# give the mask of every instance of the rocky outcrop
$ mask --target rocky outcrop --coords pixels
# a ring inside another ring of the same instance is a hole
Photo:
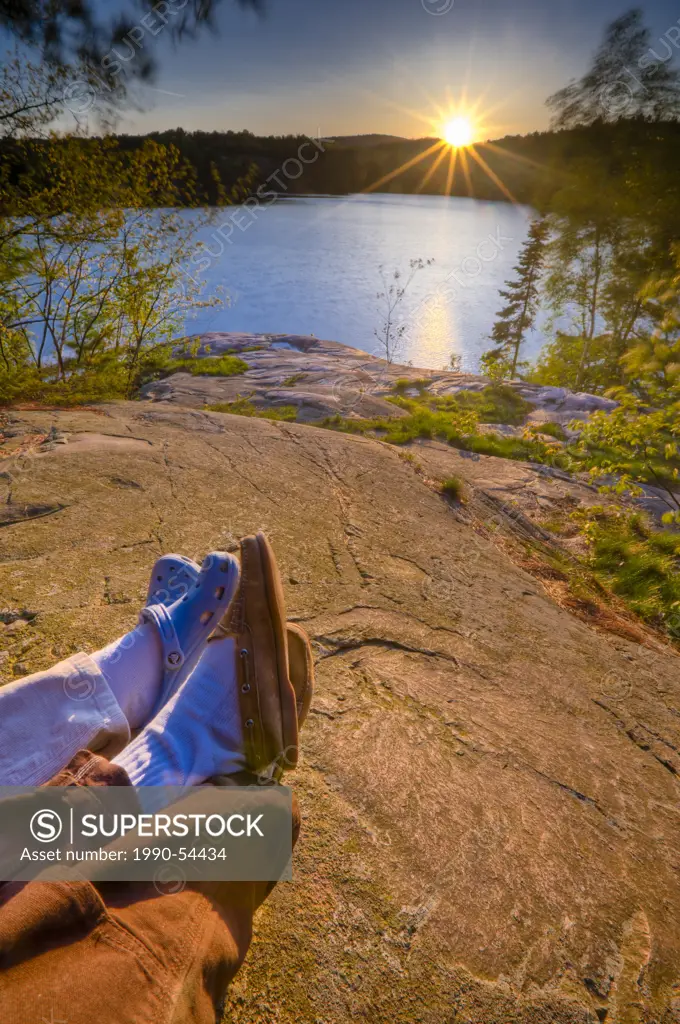
[[[314,423],[338,414],[346,418],[391,418],[406,415],[400,408],[385,400],[394,393],[396,381],[413,383],[402,390],[405,395],[416,397],[424,391],[436,395],[450,395],[463,391],[480,392],[490,385],[488,378],[477,375],[423,369],[387,362],[356,349],[331,341],[324,341],[311,336],[215,333],[200,335],[197,357],[234,353],[250,366],[244,375],[224,378],[178,373],[145,386],[140,395],[147,400],[201,409],[247,397],[256,409],[295,407],[297,422]],[[507,385],[532,406],[522,425],[480,424],[480,431],[522,438],[528,426],[540,435],[541,424],[559,423],[568,438],[578,435],[577,421],[586,421],[594,411],[612,412],[617,403],[603,397],[559,387],[533,385],[514,380]],[[632,504],[643,508],[658,525],[665,513],[676,508],[662,489],[645,485],[641,496],[632,500]],[[555,443],[548,435],[543,440]]]
[[[226,1019],[237,1024],[350,1024],[440,1024],[454,1020],[486,1024],[672,1024],[680,1019],[680,660],[652,634],[562,607],[557,579],[535,573],[526,549],[547,530],[527,505],[514,507],[519,482],[537,506],[580,500],[571,481],[536,467],[475,457],[428,441],[404,451],[373,440],[304,426],[183,409],[174,402],[113,404],[92,411],[14,412],[1,453],[0,497],[16,508],[44,507],[50,514],[0,528],[0,675],[6,681],[80,649],[95,650],[134,626],[150,568],[159,552],[181,551],[197,558],[261,527],[271,535],[282,569],[289,612],[313,637],[319,688],[303,738],[301,768],[293,778],[304,818],[292,883],[282,884],[257,917],[255,942],[229,997]],[[437,481],[455,474],[465,479],[471,498],[462,510],[437,493]]]
[[[475,375],[415,368],[384,361],[354,348],[308,336],[211,333],[200,336],[198,355],[236,353],[250,366],[244,375],[231,378],[210,378],[181,373],[148,385],[142,390],[142,396],[153,400],[197,407],[236,400],[239,396],[248,396],[257,407],[290,405],[297,406],[299,422],[314,422],[332,415],[367,418],[399,415],[399,410],[385,400],[398,380],[418,381],[426,390],[438,395],[454,394],[462,390],[479,391],[489,385],[488,379]],[[509,385],[535,407],[526,420],[537,425],[550,421],[565,425],[574,420],[584,420],[595,410],[612,410],[616,404],[599,396],[571,392],[563,388],[534,386],[517,381]]]

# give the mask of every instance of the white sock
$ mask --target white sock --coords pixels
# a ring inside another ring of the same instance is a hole
[[[232,773],[246,768],[243,734],[236,679],[234,639],[225,638],[208,644],[193,672],[173,698],[126,748],[113,761],[124,768],[134,786],[190,786],[202,783],[215,775]]]
[[[92,656],[106,680],[129,723],[131,730],[139,728],[147,722],[158,699],[163,676],[163,654],[161,642],[156,627],[151,623],[145,623]]]

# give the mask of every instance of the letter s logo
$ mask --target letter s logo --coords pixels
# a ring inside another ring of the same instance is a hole
[[[44,809],[35,813],[31,819],[30,824],[30,830],[34,838],[38,841],[43,843],[52,842],[59,838],[63,829],[63,823],[59,815],[56,811],[49,809]]]

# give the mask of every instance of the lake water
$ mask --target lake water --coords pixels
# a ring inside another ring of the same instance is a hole
[[[222,285],[230,296],[230,307],[201,310],[186,325],[188,334],[217,331],[310,334],[381,354],[374,331],[384,322],[384,309],[376,294],[381,290],[379,270],[382,265],[388,277],[395,268],[407,273],[410,259],[434,259],[434,263],[417,274],[398,312],[407,328],[398,361],[431,368],[445,368],[453,354],[460,355],[464,369],[475,372],[500,305],[499,290],[510,276],[530,223],[531,211],[524,207],[459,198],[386,195],[290,199],[248,212],[242,208],[224,209],[215,226],[198,235],[210,249],[210,265],[200,273],[209,286]],[[526,355],[534,357],[540,346],[537,334],[527,344]],[[222,238],[213,234],[222,225]]]

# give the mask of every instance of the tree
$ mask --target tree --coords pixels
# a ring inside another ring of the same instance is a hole
[[[410,260],[409,265],[410,273],[402,284],[402,275],[400,270],[396,269],[388,280],[383,266],[379,268],[383,291],[377,293],[377,298],[383,303],[384,319],[381,327],[374,332],[379,344],[379,350],[390,365],[401,352],[409,324],[397,321],[397,313],[410,286],[418,273],[433,263],[433,259],[424,260],[419,258]]]
[[[501,290],[500,295],[507,300],[506,306],[499,312],[490,337],[496,343],[496,347],[486,352],[482,358],[482,364],[492,377],[515,377],[519,363],[521,347],[527,333],[534,325],[539,300],[541,275],[544,263],[549,230],[549,224],[544,218],[532,223],[515,271],[518,276],[509,282],[507,289]]]
[[[634,8],[611,23],[606,30],[604,39],[594,58],[591,68],[580,80],[572,82],[549,98],[546,103],[553,111],[552,126],[558,129],[589,125],[599,121],[607,122],[638,117],[660,120],[677,117],[680,112],[680,74],[666,59],[657,58],[651,44],[651,34],[644,24],[642,9]]]
[[[595,384],[605,387],[621,383],[620,358],[644,311],[637,295],[654,263],[648,242],[649,230],[644,213],[628,194],[626,175],[613,168],[619,153],[599,152],[595,145],[591,152],[573,161],[568,174],[551,199],[549,219],[553,237],[546,250],[546,272],[544,293],[550,310],[549,328],[558,327],[557,336],[551,344],[551,361],[555,368],[562,361],[571,366],[578,350],[575,373],[567,379],[556,379],[554,383],[579,389]],[[564,344],[569,350],[559,351]]]
[[[46,127],[64,106],[64,91],[68,81],[67,69],[32,62],[17,53],[4,62],[0,76],[0,139],[23,137],[30,135],[37,136],[44,133]]]
[[[680,525],[680,246],[674,246],[676,269],[669,274],[649,281],[640,296],[642,302],[655,304],[656,329],[627,351],[621,362],[627,377],[627,387],[619,387],[610,392],[618,401],[618,407],[610,413],[595,413],[582,429],[574,451],[595,479],[611,473],[616,481],[600,489],[621,494],[641,494],[640,483],[652,484],[661,491],[669,509],[663,518],[666,523]]]
[[[185,320],[197,306],[216,303],[218,295],[204,300],[199,285],[183,272],[196,248],[195,232],[217,215],[217,211],[198,211],[188,219],[177,206],[178,196],[185,200],[191,195],[192,175],[175,150],[148,141],[142,148],[125,154],[112,139],[73,139],[41,141],[39,167],[17,183],[3,182],[0,204],[11,215],[0,219],[0,402],[19,397],[122,397],[130,394],[150,351],[159,368],[171,357],[170,342],[184,332]]]
[[[612,386],[609,355],[610,349],[610,336],[597,335],[587,341],[582,336],[568,334],[558,331],[555,338],[542,348],[536,363],[526,375],[525,379],[534,384],[564,387],[577,391],[584,390],[593,393],[601,393]],[[588,352],[588,365],[584,368],[583,357],[586,344]]]
[[[640,301],[652,307],[656,327],[654,331],[639,338],[636,344],[627,350],[621,360],[629,388],[635,395],[649,404],[660,407],[680,401],[680,243],[673,247],[675,266],[670,272],[650,279],[640,293]]]

